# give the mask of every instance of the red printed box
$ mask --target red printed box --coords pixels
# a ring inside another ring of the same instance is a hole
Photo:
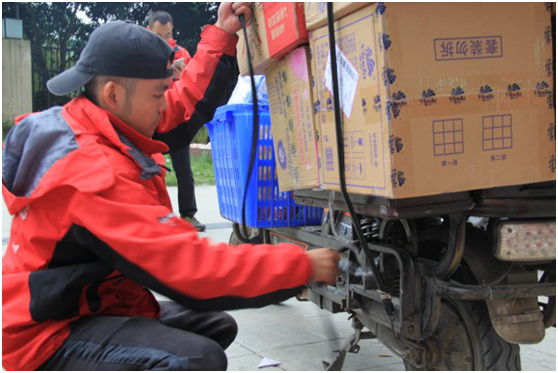
[[[297,47],[308,42],[308,33],[306,28],[304,12],[304,3],[300,2],[269,2],[263,3],[266,33],[270,57],[274,59],[280,59]]]

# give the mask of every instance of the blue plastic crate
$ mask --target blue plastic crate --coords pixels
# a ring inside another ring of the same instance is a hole
[[[250,158],[253,128],[253,104],[236,104],[223,106],[217,109],[213,121],[207,124],[211,145],[220,210],[222,216],[227,219],[242,224],[242,203],[245,184]],[[260,105],[259,118],[259,134],[257,155],[248,189],[246,204],[246,224],[251,227],[259,228],[300,226],[321,224],[323,210],[319,208],[303,206],[295,203],[292,192],[280,192],[276,173],[273,141],[270,130],[271,123],[268,106]]]

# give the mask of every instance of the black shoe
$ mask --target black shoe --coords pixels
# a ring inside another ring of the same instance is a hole
[[[195,217],[192,217],[186,216],[181,218],[196,228],[196,230],[202,232],[206,230],[206,226],[198,221]]]

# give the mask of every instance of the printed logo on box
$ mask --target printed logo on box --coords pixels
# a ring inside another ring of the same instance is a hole
[[[434,53],[435,61],[446,61],[470,59],[503,58],[503,44],[501,36],[479,36],[477,37],[443,38],[434,39]]]
[[[379,38],[379,42],[380,48],[381,51],[385,50],[387,51],[391,45],[391,41],[388,34],[383,33]]]
[[[402,91],[398,91],[398,92],[393,94],[392,96],[392,100],[389,105],[393,114],[394,119],[395,118],[399,117],[399,116],[401,112],[401,108],[407,105],[406,96]]]
[[[399,153],[402,151],[403,147],[402,139],[399,137],[394,137],[394,135],[392,134],[390,135],[389,144],[391,154],[395,154],[395,152]]]
[[[391,177],[392,185],[393,188],[402,187],[405,183],[406,179],[403,171],[399,171],[395,169],[392,169]]]
[[[386,101],[386,114],[388,122],[391,120],[392,116],[391,105],[391,101],[387,100],[389,101]]]
[[[509,85],[508,86],[506,96],[511,99],[517,99],[521,97],[522,97],[521,87],[516,83],[514,83]]]
[[[547,45],[551,45],[552,43],[552,30],[551,26],[547,26],[546,30],[545,31],[545,40]]]
[[[380,15],[382,15],[384,14],[386,10],[386,6],[384,2],[379,2],[377,5],[375,12]]]
[[[375,112],[380,112],[381,108],[381,102],[380,97],[381,96],[378,95],[374,96],[374,104],[373,108]]]
[[[314,114],[317,114],[321,109],[321,104],[320,100],[316,100],[314,103]]]
[[[395,74],[394,70],[391,68],[384,67],[382,75],[383,79],[384,86],[386,86],[390,85],[394,83],[397,77]]]
[[[451,102],[455,104],[459,104],[465,101],[466,97],[464,96],[465,92],[461,87],[456,87],[451,90],[451,96],[449,96],[450,103]]]
[[[278,145],[278,155],[279,163],[282,169],[285,170],[286,168],[287,161],[286,156],[286,154],[282,140],[279,140]]]
[[[535,95],[538,97],[547,99],[548,108],[552,110],[554,106],[553,97],[553,92],[545,81],[541,81],[536,84],[535,91]]]
[[[492,88],[488,85],[484,85],[483,87],[482,85],[479,91],[478,98],[483,101],[486,102],[492,99],[494,99],[494,96]]]
[[[360,64],[360,68],[362,72],[363,79],[371,78],[374,71],[375,66],[375,62],[372,57],[374,51],[369,47],[363,44],[361,46],[361,52],[359,56]]]
[[[422,94],[422,98],[420,99],[420,103],[425,106],[430,106],[436,103],[437,101],[436,96],[435,98],[436,94],[432,89],[426,89],[428,90],[423,90]]]
[[[556,139],[556,127],[554,122],[550,122],[552,123],[549,123],[547,133],[549,137],[550,142],[554,142]]]
[[[553,73],[553,69],[552,60],[550,59],[548,59],[545,65],[545,70],[547,74],[548,77],[552,77]]]

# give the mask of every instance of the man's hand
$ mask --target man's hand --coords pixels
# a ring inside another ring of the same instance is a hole
[[[179,80],[183,70],[184,70],[185,66],[184,63],[180,64],[181,63],[174,63],[172,66],[174,71],[173,72],[173,76],[175,80]]]
[[[335,251],[330,249],[323,248],[321,249],[316,249],[310,250],[306,253],[312,264],[312,276],[310,280],[311,281],[319,282],[327,284],[334,284],[335,280],[339,273],[339,270],[337,264],[339,262],[340,258],[339,254]]]
[[[251,11],[248,2],[237,2],[233,3],[229,2],[222,2],[218,10],[218,19],[215,25],[216,26],[232,34],[236,34],[241,28],[241,25],[239,20],[238,15],[243,14],[247,23],[248,23],[251,16]]]

